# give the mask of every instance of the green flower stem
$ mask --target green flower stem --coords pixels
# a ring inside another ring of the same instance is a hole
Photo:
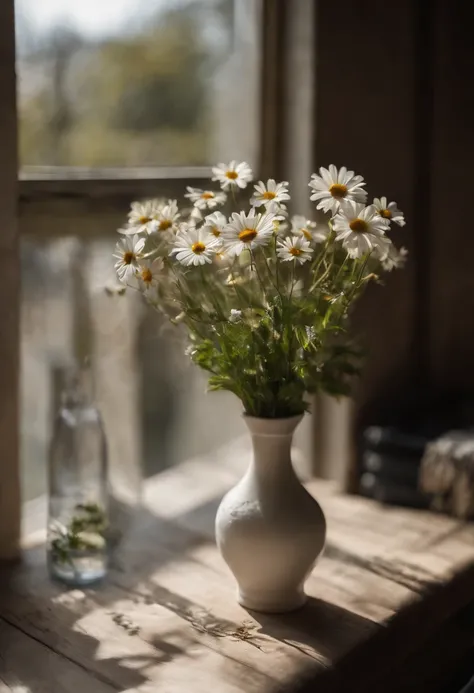
[[[274,234],[274,242],[273,247],[275,262],[275,278],[277,291],[281,299],[281,295],[279,285],[279,266],[277,250],[277,236],[278,235]]]
[[[234,268],[237,262],[237,257],[234,257],[233,261],[229,268],[230,273],[232,278],[232,288],[233,288],[241,311],[243,311],[248,307],[242,302],[242,297],[240,293],[236,282],[236,278],[234,272]]]
[[[334,253],[332,253],[331,258],[325,269],[325,270],[321,276],[314,282],[310,289],[310,292],[314,291],[315,288],[321,285],[324,281],[329,275],[332,269],[334,262]]]
[[[255,271],[263,295],[266,303],[268,304],[269,303],[266,291],[265,284],[262,279],[260,273],[259,273],[256,261],[255,256],[252,250],[248,249],[251,257],[251,266]]]
[[[362,277],[370,257],[371,253],[367,253],[362,264],[357,280],[353,284],[352,289],[346,297],[346,305],[349,306],[354,299],[357,291],[360,287],[362,282]]]
[[[343,262],[340,267],[336,276],[333,283],[336,285],[341,274],[345,268],[346,264],[350,257],[350,255],[351,254],[347,253]]]
[[[273,287],[274,287],[281,299],[281,295],[277,284],[273,279],[273,274],[270,267],[269,262],[265,254],[265,251],[263,247],[261,249],[261,253],[263,257],[267,271],[267,274]],[[276,269],[276,273],[278,270],[278,259],[276,255],[275,257]]]
[[[210,298],[212,304],[220,320],[225,320],[226,318],[223,313],[221,307],[216,299],[216,295],[214,291],[212,286],[209,286],[205,272],[205,269],[201,264],[199,268],[203,284],[207,292],[205,291]]]

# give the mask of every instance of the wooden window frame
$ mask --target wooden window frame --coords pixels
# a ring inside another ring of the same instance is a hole
[[[15,76],[14,0],[4,0],[0,5],[0,94],[0,150],[2,154],[2,162],[0,166],[0,251],[3,261],[3,268],[0,274],[0,467],[0,559],[12,560],[18,557],[18,540],[20,529],[19,423],[19,345],[20,285],[19,239],[17,221],[16,81]]]
[[[259,113],[259,153],[255,172],[258,178],[274,177],[287,179],[294,185],[293,198],[298,209],[309,213],[309,202],[306,187],[312,168],[314,89],[314,55],[306,49],[314,39],[316,0],[294,0],[290,9],[284,0],[261,0],[257,21],[261,41]],[[67,221],[68,234],[80,236],[107,235],[123,222],[123,216],[131,200],[159,195],[180,198],[186,185],[199,186],[211,177],[211,167],[97,168],[48,166],[39,166],[20,173],[19,186],[19,224],[21,236],[47,237],[64,236]],[[254,12],[255,0],[238,0],[248,4]],[[96,224],[91,224],[91,219],[99,217]],[[86,216],[89,224],[83,224]]]

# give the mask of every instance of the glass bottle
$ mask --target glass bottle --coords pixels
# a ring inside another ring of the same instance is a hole
[[[56,419],[50,448],[49,473],[48,563],[51,576],[73,585],[83,585],[95,582],[103,578],[106,572],[108,555],[107,546],[109,496],[108,492],[106,439],[100,414],[93,402],[90,370],[85,367],[69,370],[66,375],[66,383],[61,395],[61,403]]]

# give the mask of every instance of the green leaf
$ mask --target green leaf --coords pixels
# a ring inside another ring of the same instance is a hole
[[[301,325],[295,325],[293,329],[294,333],[299,344],[303,349],[306,349],[310,341],[306,327]]]

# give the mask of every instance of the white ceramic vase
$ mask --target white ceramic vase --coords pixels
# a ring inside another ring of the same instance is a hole
[[[253,610],[272,613],[291,611],[302,606],[306,600],[304,584],[325,544],[326,522],[320,506],[301,484],[294,471],[291,459],[291,445],[294,432],[302,416],[285,419],[262,419],[244,416],[251,433],[253,446],[253,458],[243,478],[222,500],[216,516],[216,540],[222,555],[237,580],[239,602],[245,607]]]

